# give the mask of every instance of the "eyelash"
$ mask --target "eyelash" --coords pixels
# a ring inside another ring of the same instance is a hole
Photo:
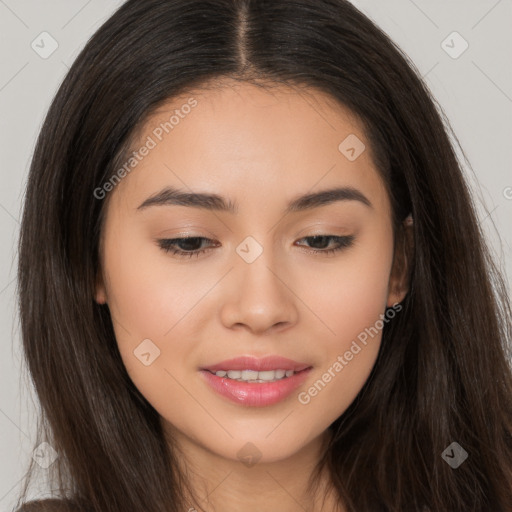
[[[207,252],[209,248],[205,249],[185,251],[173,247],[178,243],[182,241],[193,240],[211,240],[204,237],[184,237],[186,238],[162,239],[158,240],[158,244],[163,251],[167,253],[171,253],[179,257],[190,258],[193,256],[199,257],[201,253]],[[349,247],[353,245],[354,237],[353,235],[346,236],[324,235],[312,235],[314,236],[305,237],[299,240],[305,240],[319,238],[325,238],[337,240],[338,246],[332,249],[325,250],[321,249],[312,249],[307,252],[316,254],[333,255],[337,252]]]

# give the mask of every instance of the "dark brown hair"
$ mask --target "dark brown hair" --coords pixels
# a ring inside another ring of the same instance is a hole
[[[412,63],[388,37],[346,0],[129,0],[94,34],[72,66],[50,108],[36,145],[28,181],[19,246],[19,300],[24,356],[41,405],[38,443],[47,440],[60,455],[49,469],[53,488],[79,510],[98,512],[187,511],[176,451],[164,438],[158,414],[129,379],[118,351],[108,308],[93,301],[99,264],[98,247],[105,202],[94,198],[94,190],[113,176],[142,122],[163,102],[181,93],[213,85],[224,77],[265,86],[280,84],[319,90],[350,109],[364,124],[375,160],[392,200],[395,235],[399,236],[400,222],[411,212],[414,220],[414,251],[410,250],[410,287],[401,313],[384,327],[380,353],[366,384],[344,414],[329,427],[334,434],[320,465],[328,468],[339,497],[350,512],[391,511],[512,511],[512,378],[510,365],[511,311],[503,279],[488,253],[467,184],[449,139],[449,125]],[[455,440],[470,454],[468,460],[454,470],[440,455]],[[24,501],[33,469],[33,461],[17,506]]]

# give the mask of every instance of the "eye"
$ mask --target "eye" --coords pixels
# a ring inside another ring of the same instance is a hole
[[[312,245],[319,245],[322,247],[319,249],[313,249],[307,252],[320,253],[327,255],[331,255],[348,247],[352,246],[355,238],[353,235],[346,236],[324,235],[316,235],[314,236],[306,237],[300,240],[307,240],[312,241]],[[325,246],[329,246],[329,241],[335,241],[336,243],[335,247],[325,250]]]
[[[186,238],[162,239],[158,240],[158,244],[163,251],[181,257],[190,258],[194,256],[197,257],[201,254],[206,252],[214,246],[218,246],[218,243],[209,244],[213,240],[203,237],[184,237]],[[307,240],[309,243],[321,247],[308,250],[306,252],[317,254],[331,255],[346,248],[352,246],[355,238],[353,235],[346,236],[324,235],[314,235],[316,236],[304,237],[298,241]],[[336,242],[335,246],[329,249],[326,249],[329,245],[330,240]],[[203,242],[209,243],[206,248],[203,247]]]
[[[163,251],[182,257],[200,256],[198,255],[205,252],[209,249],[200,249],[203,241],[211,241],[210,239],[203,237],[185,237],[187,238],[164,239],[158,240],[158,243]],[[181,246],[181,249],[177,249],[176,246]]]

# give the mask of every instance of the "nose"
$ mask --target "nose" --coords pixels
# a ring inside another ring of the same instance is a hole
[[[289,274],[276,268],[271,268],[271,260],[267,257],[268,251],[264,251],[253,263],[247,263],[241,259],[235,263],[235,267],[230,274],[230,282],[226,289],[221,309],[221,320],[225,327],[232,329],[245,329],[254,334],[268,334],[289,328],[297,322],[298,317],[297,298],[293,292],[293,283],[288,282],[292,279]]]

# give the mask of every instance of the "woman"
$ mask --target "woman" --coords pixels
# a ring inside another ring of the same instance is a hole
[[[166,511],[222,510],[403,511],[503,511],[512,509],[512,380],[509,356],[511,325],[510,306],[503,281],[490,259],[465,181],[434,100],[406,58],[381,30],[345,0],[202,1],[129,0],[99,29],[76,60],[52,104],[36,147],[29,178],[20,241],[19,293],[24,352],[42,408],[45,429],[37,443],[46,441],[59,456],[47,467],[62,499],[25,505],[21,510]]]

